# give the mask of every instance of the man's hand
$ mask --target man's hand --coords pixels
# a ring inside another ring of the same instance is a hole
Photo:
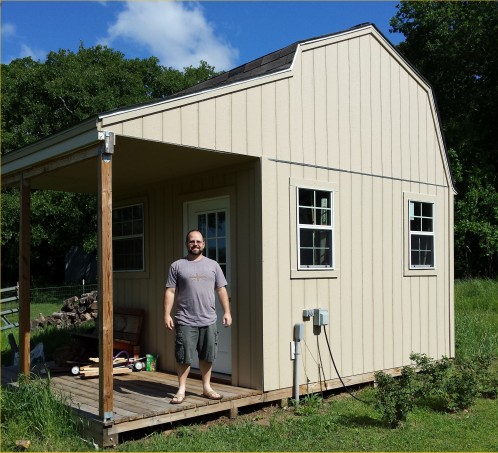
[[[164,321],[166,328],[170,329],[168,330],[173,330],[174,326],[174,321],[172,317],[170,316],[165,316]]]
[[[228,327],[231,326],[232,322],[232,318],[230,313],[225,313],[223,317],[223,325],[224,327]]]
[[[169,330],[173,330],[174,326],[174,321],[171,316],[171,312],[173,307],[175,294],[175,288],[166,288],[164,298],[164,324]]]

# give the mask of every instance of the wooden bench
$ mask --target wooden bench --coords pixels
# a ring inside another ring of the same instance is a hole
[[[114,307],[113,314],[113,350],[126,350],[133,358],[140,358],[140,343],[141,331],[144,313],[143,309],[134,309]],[[76,338],[85,338],[98,339],[99,336],[98,325],[93,330],[87,333],[75,333],[71,335]]]

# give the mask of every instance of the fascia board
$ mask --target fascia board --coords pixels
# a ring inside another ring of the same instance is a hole
[[[43,139],[12,152],[2,156],[1,174],[2,178],[12,174],[20,172],[40,163],[58,158],[65,155],[87,147],[98,142],[98,133],[99,129],[98,124],[94,118],[84,122]]]
[[[182,97],[160,101],[156,103],[137,107],[124,111],[115,112],[99,116],[103,128],[124,121],[150,115],[175,108],[231,93],[242,89],[246,89],[272,82],[286,78],[292,77],[293,70],[297,52],[297,50],[292,63],[289,68],[278,72],[249,79],[195,93],[189,94]]]

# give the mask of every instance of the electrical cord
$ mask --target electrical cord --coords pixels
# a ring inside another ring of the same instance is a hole
[[[326,342],[327,344],[331,360],[337,375],[345,390],[355,399],[365,404],[371,405],[372,403],[361,399],[355,396],[346,385],[341,377],[334,360],[331,349],[326,329],[324,328],[323,330],[325,333]]]
[[[323,399],[323,396],[322,378],[323,376],[323,382],[326,380],[324,371],[322,358],[321,356],[321,352],[319,344],[319,338],[317,335],[317,347],[319,360],[318,369],[319,378],[320,386],[320,391]]]

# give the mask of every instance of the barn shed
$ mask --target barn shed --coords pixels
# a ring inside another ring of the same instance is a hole
[[[1,185],[21,187],[21,298],[29,300],[29,193],[33,188],[95,193],[99,200],[99,310],[102,363],[100,417],[113,419],[112,378],[109,362],[112,352],[112,306],[144,309],[141,349],[159,355],[159,370],[175,373],[174,336],[163,325],[163,297],[169,264],[184,254],[185,231],[198,226],[206,233],[207,255],[218,260],[226,273],[234,323],[230,329],[220,328],[220,352],[214,371],[226,384],[267,393],[291,394],[295,377],[295,350],[301,343],[299,393],[338,380],[337,370],[348,383],[370,382],[376,370],[394,371],[409,363],[410,352],[423,352],[433,357],[454,356],[453,285],[453,200],[455,193],[433,92],[427,81],[403,58],[373,24],[364,24],[338,33],[298,42],[234,69],[173,96],[158,101],[107,112],[3,157]],[[30,354],[24,354],[24,371]]]

